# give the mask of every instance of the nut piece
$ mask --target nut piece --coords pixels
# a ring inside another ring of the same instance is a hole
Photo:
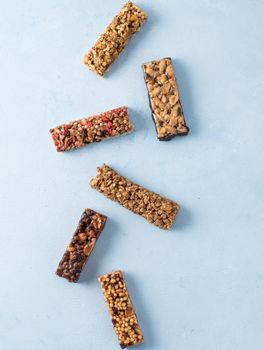
[[[166,141],[178,135],[186,135],[189,131],[189,129],[186,125],[182,110],[176,81],[173,70],[172,63],[170,58],[163,58],[163,59],[146,63],[142,65],[144,71],[145,81],[147,86],[153,119],[155,123],[158,139]]]
[[[72,252],[74,251],[74,248],[70,243],[67,248],[67,251]]]
[[[84,247],[84,254],[88,256],[89,256],[96,242],[96,239],[94,238],[92,238],[90,242],[91,243],[86,244]]]
[[[78,240],[81,244],[82,243],[87,239],[87,237],[86,233],[80,233],[78,236]]]
[[[89,256],[90,253],[93,247],[94,246],[90,244],[86,244],[88,245],[85,245],[84,250],[84,254],[88,256]]]

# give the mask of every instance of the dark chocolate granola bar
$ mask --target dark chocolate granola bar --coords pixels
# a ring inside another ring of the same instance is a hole
[[[73,236],[71,241],[66,250],[57,268],[56,273],[58,276],[66,278],[69,282],[77,282],[84,267],[94,247],[105,224],[107,217],[94,211],[90,209],[85,209],[78,224],[77,228]]]
[[[179,205],[175,202],[165,198],[140,186],[135,184],[119,174],[111,168],[105,164],[97,169],[97,176],[90,181],[90,185],[95,189],[110,199],[117,202],[133,212],[142,216],[151,223],[163,229],[170,229],[173,223],[179,210]]]
[[[84,57],[84,64],[88,66],[88,68],[100,75],[103,76],[128,43],[131,38],[142,26],[147,19],[147,15],[129,0],[122,8],[91,49]]]
[[[119,136],[131,132],[133,128],[129,118],[127,107],[119,107],[121,108],[114,109],[95,116],[88,117],[52,128],[50,131],[57,151],[67,151],[75,148],[79,148],[87,144],[103,141],[109,138]]]
[[[171,58],[163,58],[163,59],[150,62],[142,65],[144,73],[144,76],[148,91],[150,107],[151,107],[153,120],[155,124],[158,139],[162,141],[167,141],[178,135],[188,135],[189,129],[186,125],[181,104],[177,85],[173,70]]]
[[[118,270],[109,274],[104,275],[99,277],[99,282],[100,282],[105,301],[109,312],[111,316],[113,326],[115,331],[118,338],[119,343],[122,349],[130,346],[137,345],[143,342],[143,338],[142,333],[138,324],[137,317],[135,313],[124,281],[122,272]]]

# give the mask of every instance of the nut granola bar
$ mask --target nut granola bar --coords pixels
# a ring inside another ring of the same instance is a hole
[[[152,112],[152,117],[155,124],[158,139],[162,141],[167,141],[178,135],[188,135],[189,129],[186,125],[181,104],[180,101],[178,89],[173,69],[171,58],[163,58],[163,59],[150,62],[142,65],[143,68],[145,81],[148,89],[149,101]]]
[[[72,150],[70,149],[79,148],[90,143],[98,142],[114,137],[131,132],[133,127],[129,119],[128,111],[127,107],[119,107],[121,108],[114,109],[95,116],[88,117],[52,128],[50,132],[56,148],[58,152]]]
[[[90,209],[85,209],[82,215],[72,239],[65,252],[57,268],[56,273],[58,276],[66,278],[70,282],[77,282],[84,267],[94,247],[105,224],[107,217],[94,211]]]
[[[140,9],[129,0],[122,8],[91,49],[84,57],[84,64],[88,66],[89,69],[97,73],[98,75],[103,76],[128,43],[131,38],[142,27],[148,16]]]
[[[163,229],[170,229],[173,223],[179,210],[179,205],[175,202],[167,199],[136,184],[135,184],[119,174],[111,168],[105,164],[101,167],[97,168],[97,176],[90,181],[90,185],[95,189],[110,199],[117,202],[133,212],[142,216],[151,223]]]
[[[99,277],[99,282],[100,282],[105,301],[109,312],[111,316],[113,326],[115,331],[118,338],[119,343],[122,349],[130,346],[137,345],[143,342],[143,338],[142,333],[139,327],[137,317],[135,313],[124,281],[122,272],[118,270],[108,274]]]

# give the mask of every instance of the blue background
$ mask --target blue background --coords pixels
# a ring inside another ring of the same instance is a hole
[[[119,349],[96,276],[119,268],[123,270],[145,339],[141,349],[154,350],[248,350],[262,350],[263,346],[263,276],[262,231],[263,217],[262,154],[263,114],[262,96],[263,90],[263,27],[262,22],[263,2],[259,0],[163,0],[135,2],[149,14],[149,21],[129,45],[104,80],[87,70],[82,63],[83,56],[121,7],[124,1],[14,0],[0,0],[0,110],[1,126],[0,149],[1,178],[0,301],[0,350],[7,350],[74,350]],[[172,231],[162,231],[91,189],[88,183],[104,161],[129,178],[180,203],[182,208]],[[141,63],[166,56],[172,56],[186,119],[191,131],[187,137],[177,138],[167,143],[157,141],[148,105],[147,95],[141,68]],[[68,153],[56,153],[48,129],[65,122],[127,104],[136,131],[130,135]],[[108,215],[109,220],[78,284],[71,284],[53,274],[85,206]]]

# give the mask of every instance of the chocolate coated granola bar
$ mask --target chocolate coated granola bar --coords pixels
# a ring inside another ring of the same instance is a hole
[[[113,326],[115,331],[118,338],[119,343],[122,349],[130,346],[137,345],[143,342],[143,338],[142,333],[139,327],[137,318],[132,305],[124,280],[123,275],[121,271],[116,271],[109,274],[104,275],[99,277],[99,282],[100,282],[105,301],[109,312],[111,316]]]
[[[186,125],[181,104],[177,85],[173,70],[171,58],[163,58],[163,59],[150,62],[142,65],[143,68],[145,81],[148,89],[149,101],[152,112],[152,117],[156,127],[157,135],[158,139],[162,141],[167,141],[178,135],[188,135],[189,129]]]
[[[130,1],[129,0],[122,8],[91,49],[84,57],[84,63],[93,71],[94,71],[101,76],[103,76],[128,43],[131,38],[142,26],[147,18],[147,15]]]
[[[97,176],[90,181],[90,185],[95,189],[110,199],[117,202],[126,208],[142,216],[151,223],[163,229],[167,229],[171,228],[179,209],[179,205],[175,202],[167,199],[136,184],[135,184],[119,174],[111,168],[105,164],[97,169]]]
[[[102,230],[107,219],[107,217],[94,211],[90,209],[85,209],[78,224],[77,228],[73,236],[71,241],[66,250],[57,268],[56,273],[58,276],[66,278],[69,282],[77,282],[84,267],[91,253]]]
[[[57,151],[67,151],[75,148],[79,148],[87,144],[102,141],[112,137],[114,137],[131,132],[133,127],[129,119],[127,107],[119,107],[121,108],[114,109],[95,116],[88,117],[52,128],[50,131]]]

